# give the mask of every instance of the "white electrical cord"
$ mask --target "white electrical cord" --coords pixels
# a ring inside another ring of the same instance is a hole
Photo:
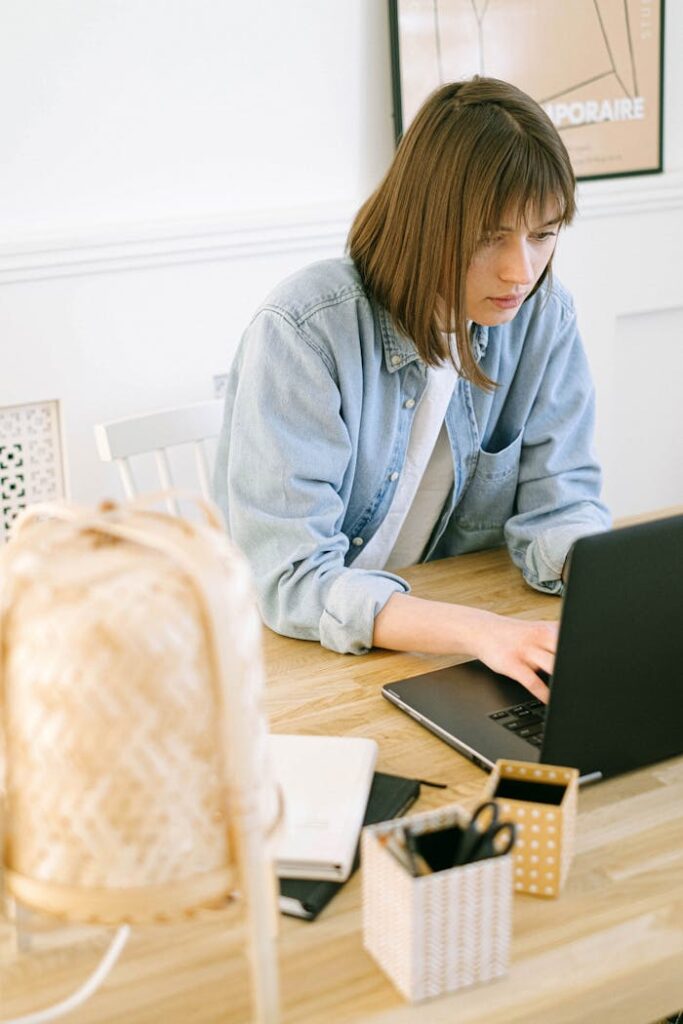
[[[1,1020],[0,1024],[42,1024],[56,1019],[74,1010],[90,998],[106,978],[114,965],[125,945],[130,933],[130,925],[123,925],[118,929],[102,959],[89,978],[73,993],[61,1002],[42,1010],[9,1020]]]

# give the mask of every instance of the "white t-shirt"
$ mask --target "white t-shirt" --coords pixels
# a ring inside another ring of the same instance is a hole
[[[353,567],[372,569],[404,567],[419,562],[453,485],[454,478],[453,459],[444,419],[459,374],[450,362],[441,366],[428,368],[427,383],[415,412],[404,466],[388,513],[376,532],[353,563]]]

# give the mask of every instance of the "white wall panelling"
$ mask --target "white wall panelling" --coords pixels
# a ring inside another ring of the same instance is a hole
[[[681,427],[681,382],[683,378],[683,303],[679,308],[644,314],[633,314],[617,318],[615,344],[620,357],[615,362],[615,383],[612,421],[607,426],[608,464],[623,465],[623,471],[611,473],[610,488],[613,504],[634,513],[651,508],[651,493],[656,490],[662,505],[680,504],[683,497],[683,431]]]
[[[393,153],[386,0],[254,1],[246,6],[215,0],[120,0],[115,4],[94,4],[88,0],[4,0],[0,22],[0,335],[6,355],[0,386],[0,406],[60,398],[74,497],[90,501],[118,491],[110,468],[98,462],[92,436],[93,422],[211,397],[214,375],[225,371],[254,308],[276,280],[311,260],[341,252],[352,213],[377,182]],[[606,492],[618,513],[683,499],[680,480],[664,458],[635,484],[627,420],[631,408],[654,425],[659,392],[641,384],[649,363],[643,352],[666,352],[668,380],[683,379],[683,356],[677,312],[683,307],[683,123],[676,115],[683,102],[683,4],[668,4],[664,175],[586,182],[580,189],[581,217],[560,243],[556,271],[574,293],[598,391],[598,444],[605,466]],[[683,415],[667,384],[666,444],[677,459]]]
[[[266,214],[257,211],[249,218],[227,220],[219,215],[206,222],[135,224],[117,228],[111,227],[73,237],[38,238],[32,241],[24,240],[19,244],[0,246],[0,284],[59,277],[211,261],[237,260],[327,249],[338,251],[343,247],[352,211],[335,206],[314,208]]]

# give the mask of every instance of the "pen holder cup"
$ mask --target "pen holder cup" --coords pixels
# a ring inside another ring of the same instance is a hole
[[[449,805],[440,809],[367,827],[362,832],[362,893],[364,946],[407,999],[416,1002],[501,976],[507,972],[511,929],[512,879],[512,852],[417,877],[412,876],[382,843],[393,832],[400,834],[408,823],[413,835],[439,831],[454,825],[465,827],[471,816],[459,805]]]
[[[497,801],[501,821],[512,821],[516,824],[517,836],[513,852],[514,864],[514,891],[547,898],[558,896],[566,880],[574,853],[578,786],[578,771],[574,768],[509,760],[498,760],[489,779],[482,798]]]

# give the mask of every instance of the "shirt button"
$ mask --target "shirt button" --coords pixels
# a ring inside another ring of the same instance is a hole
[[[411,399],[407,399],[404,403],[404,408],[408,409],[412,409],[415,405],[416,404],[414,398],[409,398]]]
[[[399,475],[400,474],[396,471],[395,471],[390,474],[389,479],[390,481],[394,482],[398,479]]]
[[[362,537],[354,537],[352,540],[352,544],[358,547],[362,546],[364,542]]]
[[[401,357],[398,355],[393,355],[391,358],[391,364],[394,366],[398,366],[401,362]]]

